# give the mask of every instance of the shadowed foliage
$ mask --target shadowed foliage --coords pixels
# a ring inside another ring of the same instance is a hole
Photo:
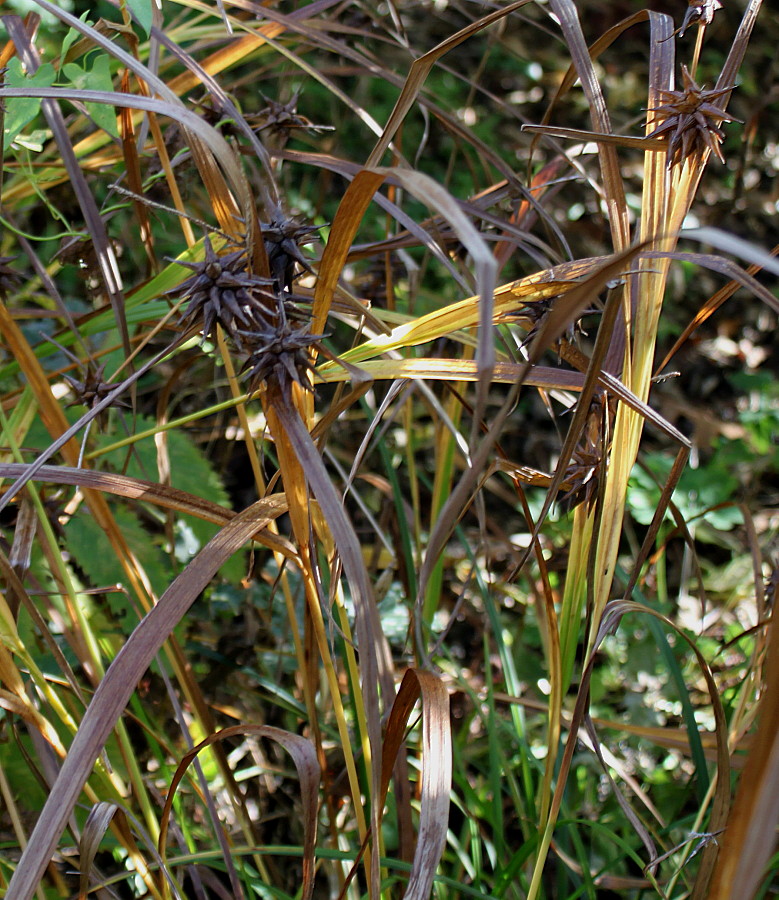
[[[522,1],[484,6],[459,0],[306,3],[8,0],[0,40],[0,788],[0,895],[9,900],[56,897],[329,898],[758,898],[776,896],[779,669],[776,664],[777,520],[776,252],[770,226],[778,202],[776,23],[759,2]]]

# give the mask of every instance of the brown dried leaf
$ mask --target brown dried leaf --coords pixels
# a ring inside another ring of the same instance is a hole
[[[404,739],[409,716],[417,699],[421,696],[423,731],[422,754],[422,783],[420,799],[420,822],[416,848],[404,900],[429,900],[434,876],[446,842],[452,773],[452,752],[448,693],[441,679],[432,673],[419,669],[409,669],[405,673],[386,727],[382,771],[381,806],[385,802],[394,763]]]
[[[747,900],[754,897],[761,883],[765,869],[776,845],[779,816],[779,678],[779,609],[775,604],[771,621],[767,648],[765,681],[760,703],[758,729],[741,778],[734,803],[726,824],[725,834],[720,840],[721,847],[708,896],[709,900]]]
[[[303,810],[304,845],[303,860],[303,900],[310,900],[313,892],[315,869],[315,850],[317,822],[318,791],[321,774],[315,747],[306,739],[293,733],[270,726],[256,725],[240,725],[226,728],[200,742],[181,759],[170,785],[160,820],[160,832],[158,844],[160,856],[165,859],[168,825],[177,787],[186,773],[188,767],[202,750],[218,742],[237,735],[257,735],[277,742],[289,753],[293,760],[299,777]]]

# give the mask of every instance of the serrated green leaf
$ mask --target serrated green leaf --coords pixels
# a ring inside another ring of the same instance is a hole
[[[100,587],[126,583],[126,576],[103,530],[86,511],[71,518],[65,527],[67,540],[66,544],[75,562],[88,577],[93,586]],[[148,530],[144,528],[136,514],[126,507],[115,505],[112,511],[125,540],[147,575],[155,592],[161,594],[177,574],[172,569],[160,547],[151,540]],[[109,592],[108,597],[112,610],[123,626],[135,627],[138,618],[127,603],[124,593]]]
[[[229,508],[231,503],[220,479],[206,458],[183,431],[170,431],[168,435],[168,450],[171,463],[171,482],[172,486]],[[154,481],[158,480],[157,449],[152,439],[135,443],[126,471],[127,475]],[[218,530],[218,526],[193,517],[186,517],[186,524],[202,548]],[[239,556],[230,560],[220,571],[221,575],[229,581],[239,581],[245,573],[242,560]],[[116,471],[122,471],[126,462],[127,450],[121,449],[106,454],[104,458]],[[154,427],[155,421],[148,417],[136,417],[134,430],[141,431]],[[98,437],[98,444],[105,446],[113,442],[114,436],[102,436]]]

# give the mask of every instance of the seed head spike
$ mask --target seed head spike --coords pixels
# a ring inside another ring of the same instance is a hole
[[[719,126],[721,122],[740,122],[713,102],[733,90],[732,86],[714,90],[705,90],[698,86],[686,67],[682,65],[683,91],[659,91],[664,101],[661,105],[650,110],[657,113],[662,122],[648,137],[660,138],[668,135],[668,168],[677,163],[681,164],[690,156],[703,153],[707,148],[723,163],[724,159],[720,147],[724,134]]]
[[[679,36],[683,37],[688,27],[694,24],[701,26],[705,26],[711,24],[713,20],[715,12],[722,8],[722,4],[717,0],[689,0],[689,4],[681,26],[678,32]]]
[[[182,324],[192,325],[202,319],[202,331],[205,336],[213,335],[216,324],[221,324],[227,334],[231,336],[238,347],[242,349],[239,326],[250,329],[257,318],[267,315],[267,309],[261,300],[269,295],[269,281],[249,272],[246,252],[244,248],[222,255],[216,253],[207,234],[204,239],[204,259],[198,263],[177,261],[181,265],[192,270],[193,275],[168,293],[190,301],[180,320]]]

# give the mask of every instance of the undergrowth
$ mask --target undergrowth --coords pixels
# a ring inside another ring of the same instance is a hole
[[[90,4],[13,0],[3,15],[0,294],[0,794],[0,896],[9,897],[236,897],[742,898],[775,895],[779,668],[774,621],[777,447],[775,252],[766,223],[776,204],[775,70],[770,19],[757,39],[759,0],[652,11],[635,2],[387,3],[127,2]]]

